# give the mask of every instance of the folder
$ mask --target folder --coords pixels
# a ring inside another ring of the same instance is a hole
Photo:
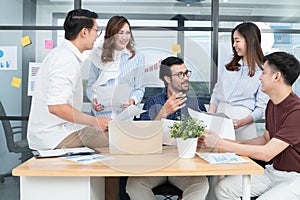
[[[60,157],[64,157],[76,155],[84,155],[100,153],[100,152],[90,148],[86,147],[81,147],[77,148],[65,148],[49,150],[36,150],[32,151],[34,157],[39,158],[43,158]]]

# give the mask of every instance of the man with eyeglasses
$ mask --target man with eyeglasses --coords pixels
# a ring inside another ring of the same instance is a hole
[[[65,148],[86,146],[94,148],[108,145],[107,135],[103,131],[107,131],[110,118],[104,117],[97,118],[86,114],[81,111],[83,100],[83,88],[81,72],[81,65],[84,59],[83,51],[92,49],[97,38],[101,33],[96,21],[98,15],[94,12],[82,9],[71,10],[67,15],[64,23],[65,39],[61,45],[52,50],[44,60],[43,65],[38,72],[36,85],[32,101],[28,125],[28,132],[27,136],[30,148],[39,150],[48,149]]]
[[[188,107],[195,110],[202,111],[206,111],[203,103],[195,97],[190,97],[186,94],[189,89],[189,79],[191,75],[191,71],[188,70],[182,59],[175,57],[168,57],[161,62],[159,74],[160,79],[164,82],[166,88],[163,93],[155,96],[148,97],[142,109],[148,111],[140,115],[140,120],[160,120],[164,118],[173,120],[177,120],[183,116],[188,117],[189,115],[187,109]],[[156,199],[151,189],[161,184],[168,183],[174,185],[183,191],[183,199],[188,200],[204,200],[208,192],[208,182],[206,176],[188,177],[175,176],[177,177],[129,177],[126,188],[131,200],[151,200]]]
[[[174,120],[176,120],[184,115],[185,117],[189,116],[187,109],[188,107],[195,110],[207,111],[202,101],[194,97],[193,98],[186,96],[189,89],[189,79],[192,72],[188,70],[181,58],[173,57],[168,57],[161,62],[159,74],[159,78],[163,81],[166,88],[163,93],[155,96],[148,97],[144,105],[143,109],[148,111],[140,115],[140,120],[160,120],[163,118]]]
[[[98,37],[102,34],[102,30],[99,26],[98,28],[91,28],[94,29],[96,32]]]

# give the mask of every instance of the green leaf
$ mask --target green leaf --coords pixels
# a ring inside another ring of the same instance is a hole
[[[171,138],[181,138],[185,140],[185,139],[190,138],[196,138],[200,136],[205,134],[205,132],[204,131],[207,126],[205,125],[203,120],[199,120],[194,118],[189,118],[187,119],[184,115],[182,118],[182,121],[178,122],[173,122],[175,123],[171,126],[170,127],[169,125]]]

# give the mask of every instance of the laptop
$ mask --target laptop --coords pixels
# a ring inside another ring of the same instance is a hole
[[[109,121],[109,150],[110,154],[155,154],[162,153],[162,121]]]

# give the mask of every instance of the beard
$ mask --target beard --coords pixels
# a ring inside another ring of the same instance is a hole
[[[181,86],[181,91],[179,91],[185,93],[188,92],[189,88],[189,86],[189,81],[183,81],[185,82],[181,83],[182,87]],[[183,85],[188,84],[187,86],[185,86]]]

